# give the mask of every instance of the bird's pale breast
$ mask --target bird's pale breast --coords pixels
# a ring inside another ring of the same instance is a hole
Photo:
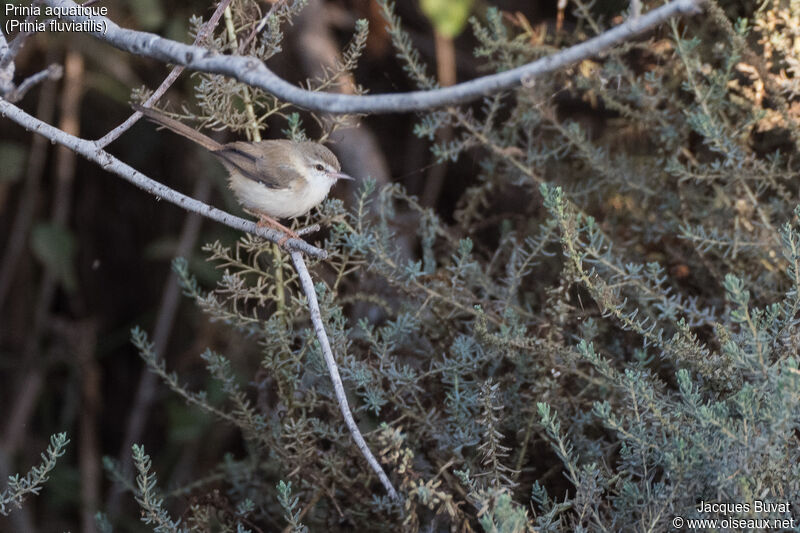
[[[275,189],[267,187],[263,184],[236,173],[232,173],[229,180],[229,185],[241,205],[247,210],[262,213],[274,218],[294,218],[305,214],[326,198],[334,181],[326,178],[311,179],[292,187],[281,189]]]

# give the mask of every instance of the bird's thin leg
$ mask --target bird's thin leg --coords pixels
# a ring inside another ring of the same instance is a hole
[[[290,238],[300,239],[300,236],[295,232],[283,225],[275,219],[262,213],[257,213],[259,220],[257,224],[258,227],[268,227],[282,232],[286,235],[279,240],[278,245],[282,247],[286,242]]]

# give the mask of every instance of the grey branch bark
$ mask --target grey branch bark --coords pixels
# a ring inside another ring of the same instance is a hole
[[[381,95],[353,95],[312,92],[290,84],[273,73],[262,61],[253,57],[221,55],[200,47],[183,44],[151,34],[122,28],[105,17],[72,16],[63,18],[78,22],[92,20],[99,22],[107,30],[91,32],[93,36],[122,50],[168,63],[183,65],[193,70],[226,75],[247,84],[267,91],[280,99],[314,111],[340,114],[364,113],[381,114],[419,111],[466,103],[484,96],[511,89],[533,82],[534,78],[560,69],[585,59],[596,56],[603,51],[633,38],[673,17],[701,13],[703,0],[675,0],[640,16],[629,18],[626,22],[598,36],[549,56],[510,70],[440,89]],[[48,5],[66,8],[78,5],[69,0],[46,0]]]
[[[243,219],[194,199],[146,176],[98,147],[96,143],[70,135],[33,117],[4,99],[0,99],[0,114],[12,120],[20,125],[62,145],[96,163],[105,170],[117,175],[159,198],[170,202],[182,208],[227,225],[232,228],[259,236],[278,244],[285,235],[281,232],[273,229],[258,227],[254,222]],[[300,251],[323,260],[328,254],[323,250],[298,239],[288,239],[285,245],[288,249]]]
[[[292,251],[291,257],[299,278],[303,291],[306,296],[312,323],[326,363],[338,403],[346,424],[357,446],[373,470],[392,499],[397,499],[398,495],[387,476],[370,450],[363,437],[351,413],[342,381],[338,371],[338,367],[333,355],[322,318],[313,282],[304,261],[302,254]]]
[[[36,85],[41,82],[48,79],[52,80],[56,80],[60,79],[63,73],[61,65],[53,64],[47,68],[27,78],[16,87],[4,95],[5,98],[12,102],[16,102],[22,99],[29,90]]]

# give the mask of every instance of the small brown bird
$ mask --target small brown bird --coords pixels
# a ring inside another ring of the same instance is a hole
[[[298,217],[306,213],[325,199],[334,183],[340,179],[354,179],[341,171],[341,167],[337,158],[329,149],[318,143],[309,141],[299,142],[288,140],[266,140],[258,142],[240,141],[222,144],[180,122],[150,108],[134,105],[134,109],[152,121],[206,148],[219,159],[229,173],[229,185],[238,201],[246,211],[258,216],[260,226],[270,226],[284,232],[289,236],[298,238],[297,234],[282,225],[277,219]]]

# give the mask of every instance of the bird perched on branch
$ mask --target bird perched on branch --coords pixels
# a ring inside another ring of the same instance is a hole
[[[134,105],[134,109],[152,121],[206,148],[222,163],[229,173],[229,186],[238,201],[247,212],[259,217],[258,226],[268,226],[286,233],[280,242],[281,246],[289,237],[300,238],[297,234],[280,223],[277,219],[294,218],[305,214],[325,199],[334,183],[341,179],[352,180],[353,178],[341,172],[341,166],[335,155],[322,144],[310,141],[300,142],[288,140],[265,140],[257,142],[240,141],[222,144],[178,121],[150,108]]]

